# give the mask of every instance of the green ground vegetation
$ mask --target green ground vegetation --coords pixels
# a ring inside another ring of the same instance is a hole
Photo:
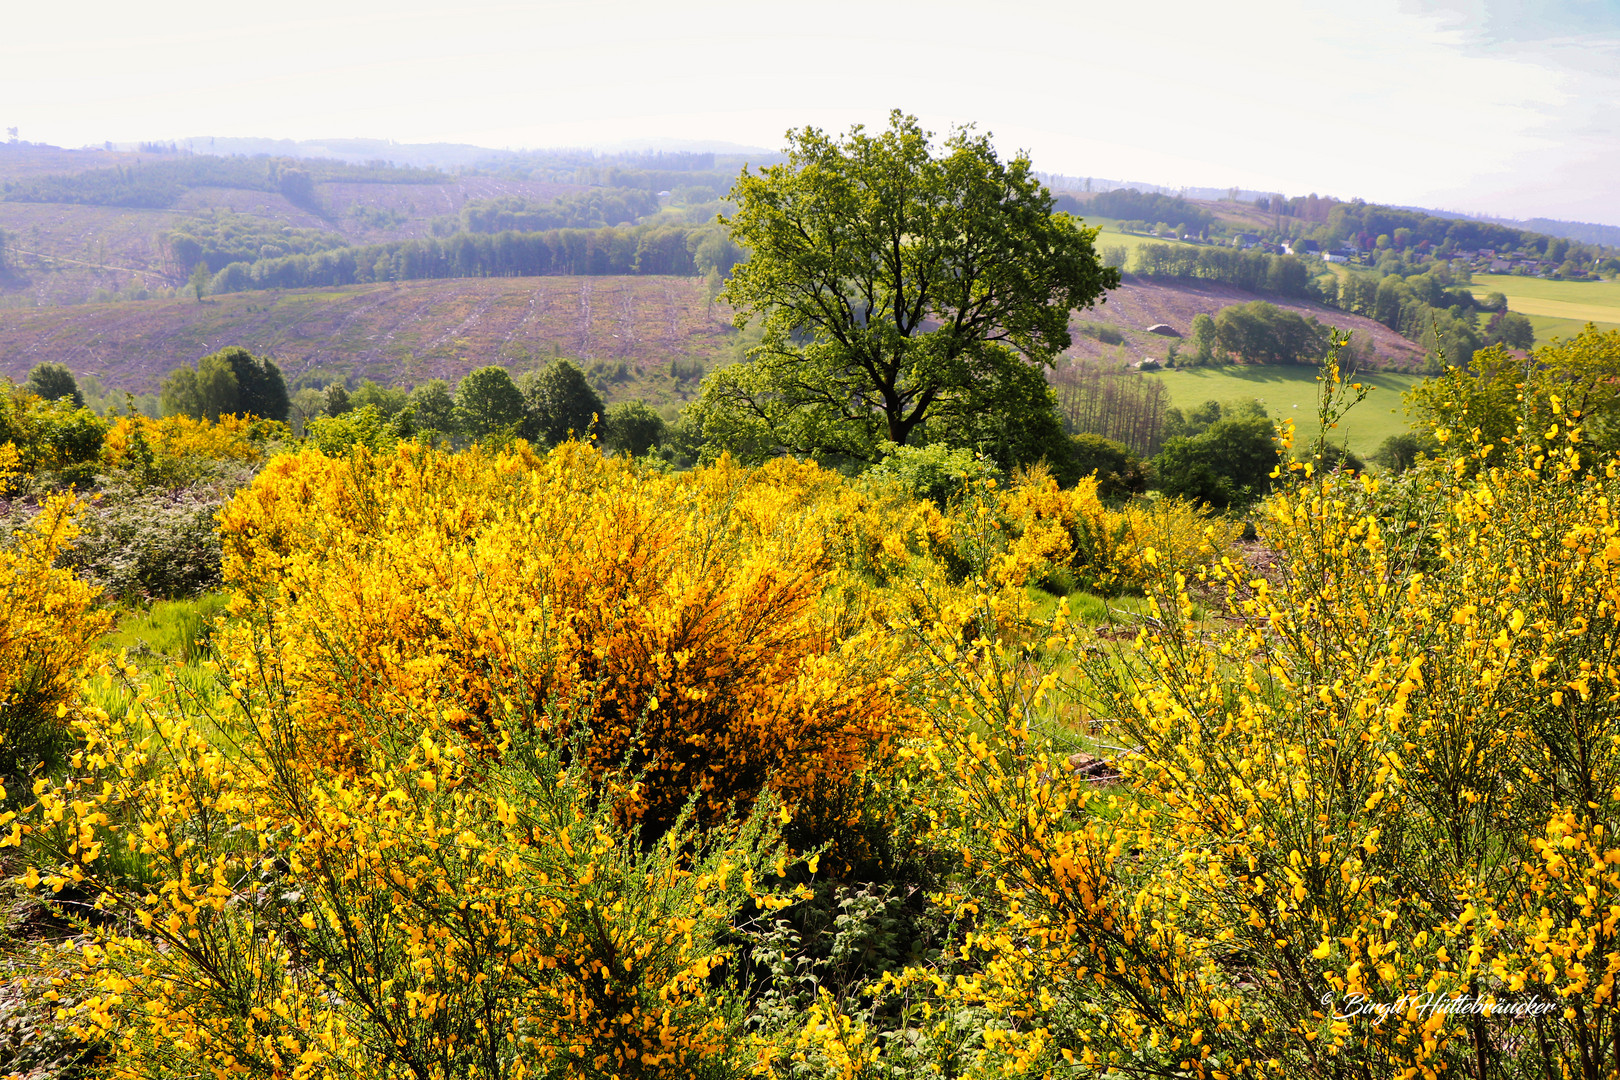
[[[1587,322],[1596,323],[1600,329],[1620,329],[1620,278],[1598,281],[1561,281],[1502,274],[1475,274],[1470,289],[1477,298],[1484,298],[1488,293],[1498,292],[1507,297],[1509,310],[1528,315],[1535,330],[1537,345],[1546,344],[1554,338],[1573,338]]]
[[[1320,429],[1316,413],[1317,389],[1315,368],[1290,365],[1257,365],[1160,371],[1147,376],[1161,380],[1170,394],[1169,405],[1185,411],[1209,400],[1226,401],[1254,398],[1262,400],[1274,421],[1294,420],[1296,431],[1296,448],[1312,443]],[[1367,400],[1344,419],[1340,435],[1347,436],[1349,449],[1365,459],[1375,451],[1388,436],[1404,433],[1408,428],[1402,395],[1425,378],[1421,376],[1392,373],[1376,373],[1354,377],[1377,388]]]

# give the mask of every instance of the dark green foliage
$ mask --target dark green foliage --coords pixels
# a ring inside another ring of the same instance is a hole
[[[455,419],[457,427],[468,439],[480,442],[507,438],[521,433],[528,419],[529,413],[524,397],[505,369],[494,364],[469,371],[458,384],[455,396]]]
[[[402,432],[382,414],[375,404],[348,409],[340,416],[318,418],[309,422],[307,436],[327,456],[340,456],[346,454],[352,446],[361,445],[373,451],[384,451],[395,445]]]
[[[1306,318],[1263,301],[1225,307],[1213,318],[1217,346],[1228,355],[1256,364],[1317,364],[1327,350],[1328,332],[1315,318]]]
[[[267,226],[263,220],[236,214],[228,209],[207,211],[204,215],[180,223],[167,232],[166,241],[174,265],[182,267],[204,263],[210,274],[217,274],[232,262],[252,263],[262,258],[272,258],[295,254],[308,254],[344,246],[341,235],[318,229]],[[233,290],[214,288],[216,292]]]
[[[181,367],[172,372],[162,383],[161,396],[165,415],[181,414],[213,421],[224,415],[241,415],[286,422],[290,409],[290,401],[285,382],[277,365],[267,358],[255,356],[239,346],[231,346],[202,358],[195,369]]]
[[[45,362],[34,367],[23,384],[23,390],[48,401],[68,400],[75,409],[85,407],[85,401],[72,372],[64,364]]]
[[[1514,350],[1529,351],[1535,344],[1535,332],[1530,320],[1524,315],[1513,312],[1499,312],[1493,316],[1487,325],[1484,340],[1485,345],[1505,345]]]
[[[464,205],[455,224],[467,232],[486,234],[506,232],[532,232],[568,228],[594,228],[632,223],[658,211],[658,200],[651,192],[632,188],[599,188],[541,203],[514,196],[471,200]]]
[[[0,444],[11,443],[18,448],[21,471],[37,478],[47,486],[64,485],[86,486],[94,481],[108,424],[87,409],[73,407],[70,398],[47,402],[33,399],[6,384],[0,384]]]
[[[666,436],[666,424],[662,417],[641,400],[617,403],[606,411],[603,442],[608,450],[636,457],[643,456],[663,442]]]
[[[367,378],[349,397],[349,405],[354,408],[374,406],[383,417],[392,418],[406,407],[409,395],[403,388],[385,387]]]
[[[212,483],[174,491],[141,491],[129,488],[113,488],[89,505],[80,520],[82,531],[63,560],[79,574],[118,598],[173,598],[191,596],[221,587],[221,545],[216,530],[216,516],[236,487],[251,477],[245,469]]]
[[[1090,433],[1071,436],[1073,469],[1081,477],[1097,475],[1099,497],[1106,499],[1121,499],[1144,492],[1147,488],[1148,472],[1143,462],[1124,444]]]
[[[1242,251],[1224,247],[1153,244],[1142,244],[1135,253],[1131,271],[1137,275],[1154,278],[1191,279],[1218,282],[1250,291],[1272,292],[1287,296],[1306,298],[1311,296],[1310,273],[1305,264],[1295,256],[1278,256],[1259,251]]]
[[[449,386],[444,380],[434,379],[415,387],[409,395],[406,408],[409,412],[409,422],[415,437],[429,442],[436,441],[435,437],[453,438],[458,430],[455,411],[455,399]]]
[[[1193,319],[1191,326],[1191,344],[1193,352],[1190,358],[1195,364],[1202,365],[1212,364],[1216,361],[1218,345],[1218,337],[1214,319],[1208,314],[1201,313]],[[1181,362],[1185,367],[1189,358],[1182,358]]]
[[[1173,406],[1167,410],[1164,423],[1164,435],[1166,439],[1178,437],[1194,437],[1201,434],[1220,419],[1253,418],[1264,419],[1269,415],[1263,403],[1257,399],[1249,398],[1224,403],[1209,399],[1187,411]]]
[[[596,438],[606,409],[600,397],[579,368],[568,360],[557,360],[537,372],[530,373],[524,380],[521,395],[527,414],[525,433],[532,440],[553,447],[570,438],[585,440]]]
[[[1026,157],[1001,162],[987,138],[964,129],[952,132],[936,155],[930,133],[897,109],[885,131],[870,135],[858,125],[841,141],[811,127],[791,133],[787,164],[742,173],[730,195],[738,210],[729,222],[733,240],[752,253],[725,282],[725,298],[738,310],[738,326],[757,320],[764,335],[747,362],[720,369],[706,379],[698,407],[711,450],[809,454],[830,462],[876,462],[887,443],[905,445],[926,430],[925,440],[983,447],[1004,463],[1029,461],[1030,446],[1046,438],[1027,429],[1053,416],[1042,369],[1069,345],[1068,313],[1088,306],[1119,278],[1099,264],[1092,243],[1096,233],[1052,212],[1053,198],[1034,176]]]
[[[1153,463],[1159,488],[1164,494],[1207,504],[1219,510],[1240,510],[1269,492],[1272,482],[1271,474],[1281,461],[1272,423],[1264,417],[1245,417],[1216,420],[1199,434],[1168,439]]]
[[[927,425],[927,440],[967,449],[986,457],[1006,472],[1044,462],[1060,485],[1069,488],[1080,476],[1075,460],[1073,444],[1065,429],[1055,393],[1040,369],[1024,364],[1010,364],[965,395],[944,401]]]
[[[1390,473],[1404,472],[1415,465],[1420,454],[1433,454],[1439,447],[1431,437],[1410,432],[1388,436],[1373,455],[1373,462]]]
[[[1170,222],[1183,223],[1194,232],[1202,232],[1213,220],[1213,214],[1182,198],[1124,188],[1100,193],[1094,196],[1089,202],[1081,203],[1071,197],[1065,200],[1060,196],[1059,209],[1082,215],[1149,222]]]
[[[344,414],[354,407],[346,386],[342,382],[330,384],[325,391],[324,413],[329,417],[336,417]]]
[[[741,248],[712,240],[715,227],[668,224],[656,220],[645,225],[488,234],[465,233],[360,246],[231,262],[214,275],[209,287],[216,293],[278,288],[329,287],[385,281],[502,276],[579,275],[694,275],[701,261],[722,273],[741,256]]]
[[[1322,446],[1320,455],[1314,459],[1315,468],[1325,471],[1334,470],[1360,472],[1365,470],[1365,464],[1359,456],[1343,445],[1329,443]]]

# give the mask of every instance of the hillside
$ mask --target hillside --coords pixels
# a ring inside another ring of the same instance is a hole
[[[1125,358],[1134,361],[1145,357],[1164,358],[1173,339],[1145,332],[1148,327],[1163,322],[1185,336],[1196,314],[1214,314],[1222,308],[1259,299],[1318,320],[1324,325],[1352,332],[1354,342],[1372,341],[1375,352],[1390,369],[1413,370],[1421,367],[1425,355],[1420,347],[1375,321],[1309,301],[1250,292],[1221,284],[1187,280],[1165,281],[1126,275],[1120,288],[1108,294],[1106,302],[1083,314],[1076,320],[1110,325],[1126,333],[1125,346],[1108,345],[1092,336],[1077,334],[1068,355],[1080,357],[1112,357],[1125,349]]]
[[[367,244],[426,237],[433,219],[457,214],[469,200],[515,196],[541,202],[589,190],[582,185],[482,176],[445,176],[443,183],[320,183],[312,206],[296,205],[280,192],[203,186],[188,190],[172,208],[159,209],[50,202],[0,201],[0,230],[11,235],[12,273],[0,275],[0,301],[10,297],[9,307],[68,304],[183,286],[190,268],[174,265],[164,237],[179,224],[224,210],[242,216],[269,234],[286,228],[319,230],[346,244]],[[93,155],[76,170],[66,169],[66,152],[0,156],[0,176],[18,180],[37,173],[68,172],[105,167],[128,155],[83,151],[73,153]]]
[[[435,280],[331,289],[241,293],[196,300],[183,298],[19,310],[0,316],[0,374],[19,380],[40,361],[59,362],[120,389],[152,393],[169,370],[229,344],[272,355],[294,385],[366,378],[406,387],[430,378],[456,379],[471,368],[495,361],[520,372],[558,354],[582,361],[609,400],[638,396],[653,402],[685,401],[695,391],[698,373],[738,356],[738,337],[726,306],[710,302],[704,282],[693,278],[638,276],[551,277]],[[1163,358],[1172,339],[1144,332],[1148,326],[1164,322],[1185,333],[1195,315],[1263,297],[1220,285],[1129,280],[1102,305],[1074,316],[1073,357]],[[1279,305],[1369,337],[1393,368],[1409,368],[1423,359],[1417,348],[1376,323],[1308,303],[1290,301]],[[1080,331],[1085,322],[1107,323],[1125,334],[1125,345],[1109,346]]]
[[[243,293],[210,298],[203,303],[187,298],[7,311],[0,318],[0,374],[19,380],[40,361],[62,362],[78,373],[96,375],[109,385],[139,393],[154,391],[166,372],[219,348],[238,344],[274,357],[292,383],[369,378],[388,384],[410,385],[431,378],[456,379],[473,367],[497,362],[520,372],[558,354],[592,363],[605,382],[653,379],[637,391],[651,400],[682,396],[691,390],[652,373],[674,361],[707,367],[724,354],[733,335],[728,312],[709,302],[703,282],[685,277],[558,277],[439,280],[338,289]]]

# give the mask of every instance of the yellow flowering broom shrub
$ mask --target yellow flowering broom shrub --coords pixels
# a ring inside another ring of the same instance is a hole
[[[93,608],[98,590],[55,565],[59,554],[76,534],[75,517],[81,506],[71,494],[48,497],[25,529],[0,542],[0,784],[11,786],[37,767],[56,768],[69,735],[66,718],[77,708],[79,678],[95,639],[108,628],[110,616]],[[0,491],[18,467],[19,455],[14,444],[0,444]]]
[[[143,485],[180,486],[199,480],[212,467],[223,465],[255,465],[264,459],[266,442],[289,436],[288,428],[278,422],[227,414],[214,421],[177,415],[156,420],[138,415],[117,417],[108,429],[101,453],[104,467],[133,477]]]
[[[1146,550],[1173,552],[1186,567],[1205,565],[1229,553],[1241,529],[1229,521],[1211,517],[1190,503],[1167,497],[1151,504],[1137,499],[1116,510],[1098,498],[1096,477],[1086,477],[1069,489],[1062,489],[1043,467],[1020,472],[1003,501],[1003,511],[1023,532],[1014,550],[1033,565],[1067,569],[1080,589],[1106,596],[1142,590],[1148,580],[1148,568],[1141,558]]]
[[[1228,559],[1204,575],[1228,592],[1223,618],[1194,621],[1186,571],[1152,556],[1154,614],[1130,648],[1104,650],[1057,619],[1045,648],[1077,650],[1086,679],[1074,687],[1022,661],[1030,644],[981,639],[964,648],[923,621],[911,628],[931,658],[916,664],[937,735],[919,753],[943,784],[935,800],[941,837],[959,849],[962,874],[937,900],[955,917],[959,943],[938,960],[890,977],[868,1013],[823,1000],[779,1067],[782,1075],[1162,1076],[1413,1077],[1611,1077],[1620,1074],[1620,940],[1620,663],[1620,465],[1584,457],[1581,434],[1556,421],[1521,434],[1497,469],[1464,458],[1420,474],[1429,516],[1420,523],[1394,514],[1377,480],[1336,475],[1299,480],[1271,503],[1262,533],[1283,558],[1269,580]],[[1051,706],[1069,697],[1089,711],[1092,738],[1121,747],[1115,784],[1073,770]],[[899,1011],[906,1039],[884,1038],[883,1008]]]
[[[721,937],[744,905],[782,906],[755,883],[786,868],[773,843],[774,807],[766,806],[739,828],[696,832],[684,814],[656,841],[618,826],[612,794],[530,727],[505,730],[498,762],[451,731],[398,715],[363,748],[362,769],[342,769],[297,754],[308,711],[290,704],[275,658],[261,652],[236,658],[224,708],[214,711],[176,685],[144,696],[124,721],[92,716],[72,776],[34,784],[35,803],[1,843],[24,843],[34,861],[20,882],[48,897],[75,897],[99,913],[58,967],[56,992],[78,1036],[107,1050],[103,1073],[112,1077],[248,1076],[271,1077],[732,1077],[744,1070],[737,1053],[741,1004]]]
[[[113,1076],[731,1076],[743,1069],[742,1001],[728,937],[741,912],[782,906],[759,885],[788,871],[772,837],[784,805],[851,781],[904,730],[891,647],[825,553],[831,539],[856,544],[828,473],[787,463],[757,472],[722,465],[682,478],[646,472],[570,444],[541,459],[527,452],[450,455],[412,448],[332,459],[314,451],[275,460],[222,516],[236,619],[220,630],[220,695],[196,695],[182,679],[147,691],[117,720],[92,712],[70,773],[33,785],[34,805],[3,823],[32,860],[22,885],[102,912],[75,951],[77,970],[58,991],[81,1036],[108,1045]]]
[[[541,459],[529,452],[452,455],[410,447],[382,456],[362,450],[338,460],[312,450],[276,459],[222,515],[226,577],[257,634],[272,634],[287,670],[288,692],[330,721],[304,725],[302,750],[341,763],[374,735],[348,705],[358,701],[383,713],[422,711],[487,744],[516,701],[527,719],[556,729],[582,707],[593,717],[588,766],[599,777],[624,767],[644,775],[633,816],[650,823],[668,822],[694,791],[704,820],[718,820],[769,788],[790,804],[860,773],[905,724],[890,666],[893,650],[870,619],[862,626],[844,607],[821,602],[837,578],[799,476],[758,475],[725,463],[681,478],[640,469],[570,444]]]

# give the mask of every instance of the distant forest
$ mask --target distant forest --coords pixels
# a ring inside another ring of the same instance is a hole
[[[512,232],[484,235],[462,232],[453,236],[359,246],[229,264],[213,277],[209,291],[220,293],[277,288],[331,287],[374,282],[449,278],[558,275],[685,275],[725,273],[744,255],[718,226],[655,225],[633,227]]]
[[[316,182],[401,183],[443,183],[447,177],[433,170],[392,167],[380,162],[366,165],[299,159],[225,158],[201,155],[72,173],[52,174],[21,181],[9,181],[0,187],[0,199],[13,202],[60,203],[154,209],[170,209],[191,188],[212,187],[279,192],[297,205],[311,204]]]

